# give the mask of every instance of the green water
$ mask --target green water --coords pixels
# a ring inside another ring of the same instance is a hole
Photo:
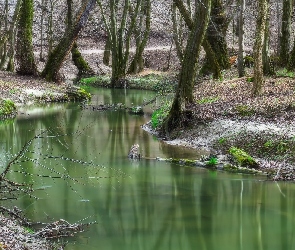
[[[167,145],[139,128],[150,118],[130,115],[124,111],[98,111],[89,109],[82,111],[77,104],[63,104],[24,109],[14,122],[1,122],[0,127],[0,159],[3,167],[17,153],[28,140],[43,131],[47,131],[40,138],[34,139],[21,161],[13,165],[13,170],[28,172],[32,175],[26,175],[13,171],[9,174],[11,179],[20,182],[29,182],[40,189],[32,194],[37,198],[31,198],[22,193],[19,200],[2,204],[21,207],[31,219],[38,221],[53,221],[61,218],[73,223],[80,221],[87,222],[97,222],[84,232],[68,239],[67,249],[137,250],[142,249],[197,249],[212,250],[295,249],[295,199],[295,185],[291,183],[275,183],[266,181],[259,177],[213,172],[199,168],[190,168],[148,159],[138,161],[130,161],[126,156],[131,145],[138,142],[142,153],[146,158],[163,157],[196,158],[201,152]],[[137,105],[154,95],[149,92],[113,90],[93,90],[95,95],[92,101],[93,106],[103,103],[124,103]],[[38,177],[37,175],[49,175],[53,177],[64,175],[64,179],[58,178]]]

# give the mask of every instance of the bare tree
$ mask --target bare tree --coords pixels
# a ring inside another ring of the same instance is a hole
[[[129,1],[131,0],[111,0],[104,4],[101,0],[97,0],[103,19],[109,41],[109,46],[111,53],[112,75],[111,84],[113,88],[118,87],[123,87],[121,79],[125,78],[127,70],[127,66],[130,52],[130,44],[132,35],[135,33],[136,25],[136,21],[141,9],[141,6],[144,0]]]

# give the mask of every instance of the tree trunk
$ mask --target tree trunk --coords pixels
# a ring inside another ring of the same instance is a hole
[[[203,0],[195,9],[195,13],[192,28],[190,32],[185,51],[180,73],[178,85],[177,89],[171,109],[167,118],[163,125],[166,133],[170,133],[174,129],[180,126],[184,125],[190,113],[187,109],[188,105],[193,102],[193,88],[195,80],[197,64],[199,58],[200,48],[203,41],[208,24],[210,15],[211,5],[211,0]],[[175,3],[179,0],[174,0]]]
[[[245,1],[246,0],[240,0],[240,4],[239,21],[239,38],[238,42],[239,46],[238,59],[238,67],[239,77],[243,77],[245,75],[244,60],[244,21]]]
[[[16,4],[13,16],[12,23],[10,24],[9,35],[9,48],[7,53],[7,57],[8,61],[6,68],[7,71],[14,72],[15,68],[14,65],[15,47],[15,40],[17,32],[17,27],[19,20],[19,16],[21,4],[22,0],[18,0]]]
[[[5,1],[4,15],[5,13],[4,22],[4,27],[5,35],[3,40],[3,44],[1,44],[0,61],[0,69],[3,69],[7,58],[7,43],[9,34],[8,27],[8,14],[9,10],[8,5],[8,0]]]
[[[105,42],[105,45],[103,59],[103,64],[107,66],[109,66],[110,62],[111,50],[110,52],[111,48],[111,43],[108,35]]]
[[[267,13],[266,25],[265,30],[264,40],[263,49],[263,71],[264,75],[274,75],[274,65],[271,66],[269,51],[269,32],[270,34],[269,27],[269,13]]]
[[[220,79],[221,77],[221,68],[219,64],[218,59],[206,35],[203,40],[203,42],[202,46],[203,46],[206,53],[206,61],[201,70],[201,74],[203,73],[212,72],[215,79]],[[193,21],[189,12],[185,7],[185,6],[182,0],[174,0],[175,5],[176,5],[179,10],[189,29],[190,30],[192,30],[193,26]]]
[[[224,5],[221,0],[212,0],[211,20],[209,23],[207,30],[206,36],[216,57],[218,63],[221,69],[227,69],[230,67],[227,47],[226,38],[226,33],[228,25],[228,19],[227,21]]]
[[[83,77],[87,77],[95,75],[95,73],[92,68],[91,68],[87,62],[83,57],[78,49],[77,44],[76,42],[75,42],[71,50],[72,58],[72,60],[75,66],[77,67],[78,71],[78,79],[82,78]]]
[[[83,77],[93,76],[95,73],[83,57],[79,50],[76,42],[75,41],[71,50],[72,58],[72,60],[74,64],[78,70],[78,79],[82,78]],[[73,11],[72,7],[73,3],[73,0],[67,0],[67,6],[68,10],[67,15],[67,28],[69,31],[72,27]]]
[[[141,4],[140,19],[139,25],[135,28],[135,32],[136,39],[135,37],[136,43],[136,52],[127,72],[130,74],[136,74],[144,70],[144,64],[143,53],[147,43],[150,31],[151,17],[151,4],[150,0],[146,0]],[[145,34],[141,35],[143,27],[143,17],[145,17],[145,24],[144,33]]]
[[[124,0],[124,3],[120,3],[119,0],[110,0],[107,6],[103,6],[102,1],[97,0],[108,35],[110,42],[112,65],[111,88],[123,88],[125,84],[122,83],[126,82],[121,78],[125,78],[127,70],[127,65],[129,57],[130,43],[131,37],[134,32],[136,25],[136,20],[143,0],[136,0],[135,7],[131,14],[131,9],[130,0]],[[121,14],[120,22],[118,22],[118,9],[119,4],[121,6],[120,12]],[[109,14],[105,12],[108,7],[109,9]],[[106,17],[109,15],[109,18]]]
[[[285,67],[288,65],[289,59],[290,44],[291,28],[291,22],[293,6],[293,1],[295,0],[283,0],[283,5],[282,24],[280,40],[280,62],[281,66]]]
[[[22,0],[20,12],[20,19],[18,25],[17,41],[16,52],[16,57],[18,65],[17,66],[17,72],[22,75],[37,75],[37,68],[35,62],[33,51],[32,33],[34,9],[33,4],[33,0]]]
[[[87,4],[83,5],[79,11],[77,17],[76,21],[72,28],[67,30],[59,43],[55,48],[50,54],[44,69],[41,75],[48,81],[59,81],[60,79],[58,73],[66,57],[71,50],[73,45],[77,39],[79,32],[83,29],[87,22],[90,12],[95,6],[96,0],[88,0]]]
[[[256,24],[255,40],[253,52],[254,58],[254,80],[253,84],[252,93],[253,96],[257,96],[261,94],[262,92],[262,87],[264,82],[263,67],[263,49],[265,38],[265,34],[266,24],[268,12],[268,1],[270,0],[259,0],[259,11]]]

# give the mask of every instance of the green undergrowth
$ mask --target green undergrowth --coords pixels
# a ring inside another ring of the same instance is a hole
[[[14,102],[8,99],[3,99],[1,100],[0,101],[0,116],[3,117],[8,117],[13,115],[13,113],[14,115],[16,111],[16,107],[14,103]]]
[[[170,101],[166,101],[161,107],[157,109],[152,113],[151,120],[151,124],[153,129],[157,129],[158,128],[162,125],[164,120],[167,116],[169,113],[171,106],[172,102]]]
[[[276,76],[279,77],[289,77],[294,78],[295,75],[293,71],[289,71],[285,68],[281,69],[277,71],[276,72]]]
[[[164,93],[171,92],[175,91],[177,84],[177,80],[172,76],[173,77],[168,77],[163,75],[153,74],[148,74],[150,75],[140,76],[129,76],[126,78],[127,86],[128,88],[137,89],[142,89],[151,90],[155,91],[159,93]],[[89,86],[100,87],[111,87],[111,77],[107,75],[103,75],[101,76],[95,76],[87,78],[83,78],[78,82],[79,86],[85,89],[89,88]]]

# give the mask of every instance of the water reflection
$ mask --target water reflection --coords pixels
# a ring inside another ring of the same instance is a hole
[[[35,200],[25,196],[14,204],[21,206],[34,220],[43,221],[62,218],[74,222],[85,219],[89,221],[98,221],[88,231],[70,240],[67,249],[129,249],[199,249],[203,250],[295,249],[293,229],[295,225],[294,214],[294,185],[287,183],[276,183],[261,181],[259,177],[232,175],[195,168],[182,167],[149,159],[144,159],[138,162],[128,160],[126,156],[131,145],[139,142],[143,155],[148,158],[163,157],[194,158],[198,156],[198,151],[177,148],[161,143],[139,128],[149,118],[130,115],[122,111],[111,111],[103,112],[88,110],[82,112],[76,104],[66,104],[61,106],[50,106],[45,110],[39,110],[39,115],[29,110],[24,110],[22,116],[13,123],[5,123],[0,125],[1,160],[4,166],[14,153],[19,151],[23,144],[41,131],[48,130],[45,137],[34,141],[26,157],[35,161],[24,161],[15,165],[15,169],[24,168],[32,174],[55,175],[59,173],[72,176],[78,180],[66,179],[38,178],[11,172],[11,178],[18,181],[32,182],[42,188],[34,193],[39,199]],[[93,98],[93,105],[107,102],[140,104],[148,95],[133,91],[124,93],[107,90],[97,90],[98,95]],[[75,162],[59,159],[48,159],[48,155],[77,159],[92,163],[83,165]]]

